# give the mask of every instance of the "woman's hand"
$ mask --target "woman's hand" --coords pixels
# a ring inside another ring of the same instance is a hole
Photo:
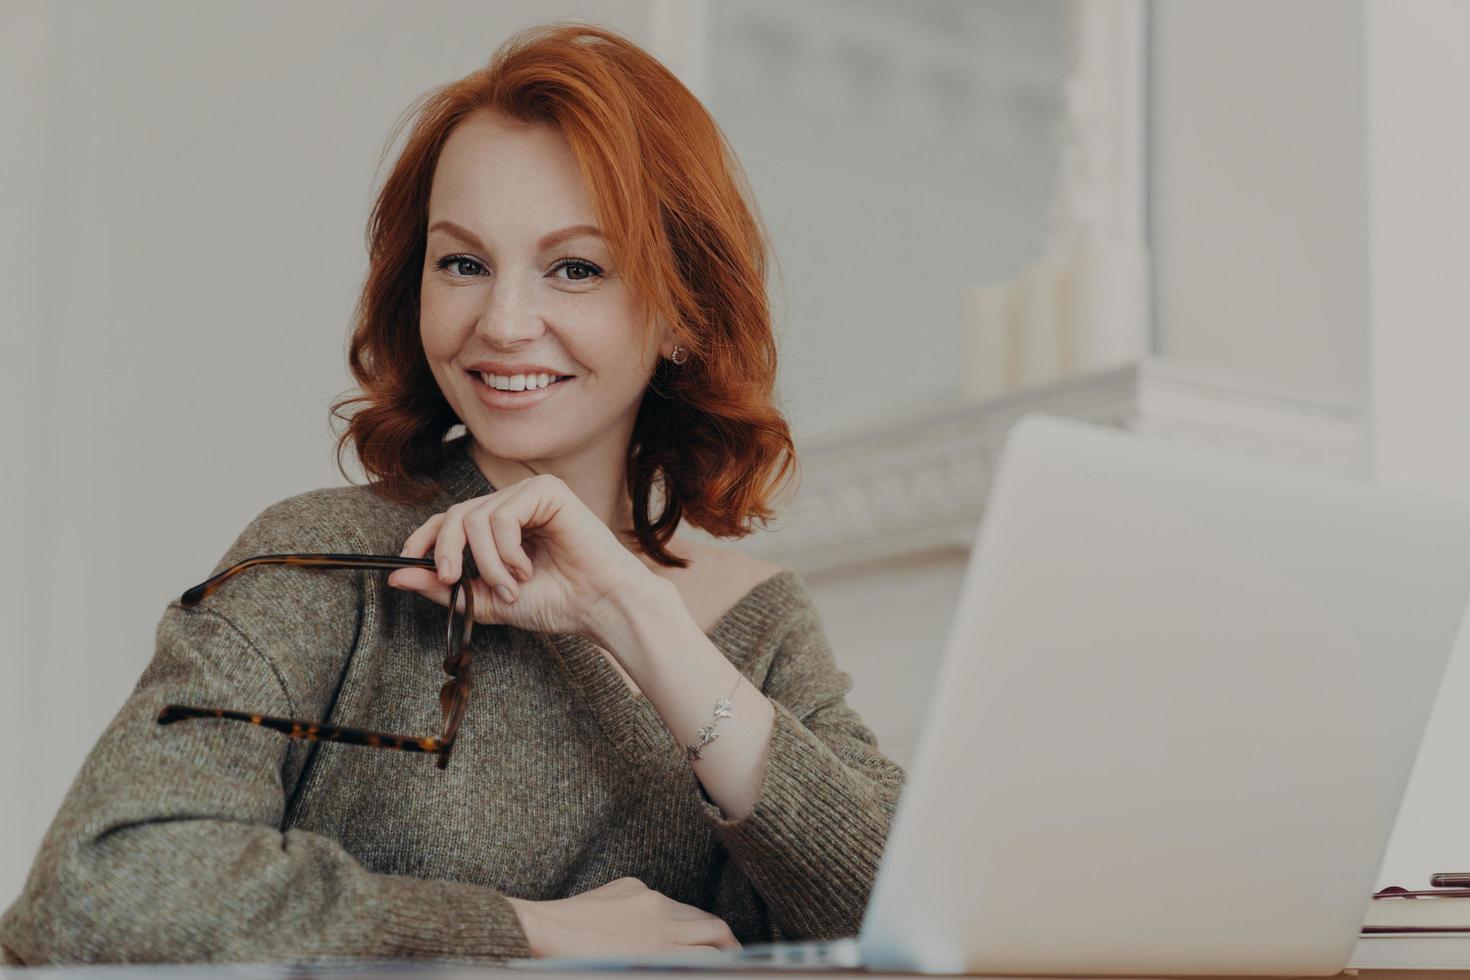
[[[647,887],[637,878],[624,877],[566,899],[539,901],[509,898],[525,932],[533,958],[576,957],[653,953],[694,948],[737,948],[741,945],[723,920],[694,906],[683,904]]]
[[[475,621],[482,624],[505,624],[535,632],[589,635],[600,605],[613,593],[654,574],[591,512],[558,476],[539,474],[487,495],[463,501],[430,518],[407,538],[401,555],[422,558],[432,549],[438,564],[438,573],[423,569],[399,569],[387,577],[390,585],[423,594],[437,603],[447,605],[452,584],[460,576],[467,542],[480,575],[468,583],[474,590]]]

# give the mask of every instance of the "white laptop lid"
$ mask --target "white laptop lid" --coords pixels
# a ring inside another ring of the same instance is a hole
[[[860,936],[863,959],[870,967],[999,973],[1331,974],[1343,969],[1352,952],[1433,700],[1470,595],[1470,508],[1452,502],[1186,450],[1101,427],[1032,416],[1012,430],[968,569],[942,667]]]

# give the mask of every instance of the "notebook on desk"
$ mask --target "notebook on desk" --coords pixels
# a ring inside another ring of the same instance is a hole
[[[926,720],[858,938],[829,944],[783,944],[693,955],[520,963],[525,966],[869,967],[873,969],[1014,974],[1331,975],[1348,966],[1432,704],[1470,596],[1470,508],[1451,502],[1192,451],[1103,428],[1032,416],[1011,431],[967,569]]]

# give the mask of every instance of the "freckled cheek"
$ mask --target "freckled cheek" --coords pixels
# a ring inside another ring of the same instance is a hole
[[[435,329],[433,324],[427,323],[421,323],[421,339],[426,357],[437,373],[440,369],[440,364],[452,356],[455,351],[453,341],[444,331]]]
[[[431,361],[447,359],[457,353],[467,335],[473,331],[473,320],[467,324],[450,305],[442,303],[422,303],[420,315],[420,337],[427,358]]]

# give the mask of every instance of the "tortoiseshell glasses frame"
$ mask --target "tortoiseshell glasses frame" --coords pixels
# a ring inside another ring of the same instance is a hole
[[[450,588],[444,669],[450,679],[442,686],[439,698],[445,727],[439,736],[407,736],[222,708],[210,708],[171,704],[164,706],[156,721],[164,725],[188,719],[218,719],[240,721],[278,731],[294,738],[325,741],[438,755],[438,769],[446,768],[470,697],[471,679],[469,643],[474,621],[473,591],[468,584],[473,574],[468,572]],[[228,579],[251,567],[273,564],[322,569],[367,569],[391,571],[400,568],[436,569],[434,559],[366,554],[313,553],[285,553],[248,557],[182,594],[180,601],[185,608],[195,606]],[[464,599],[464,612],[457,611],[461,594]]]

